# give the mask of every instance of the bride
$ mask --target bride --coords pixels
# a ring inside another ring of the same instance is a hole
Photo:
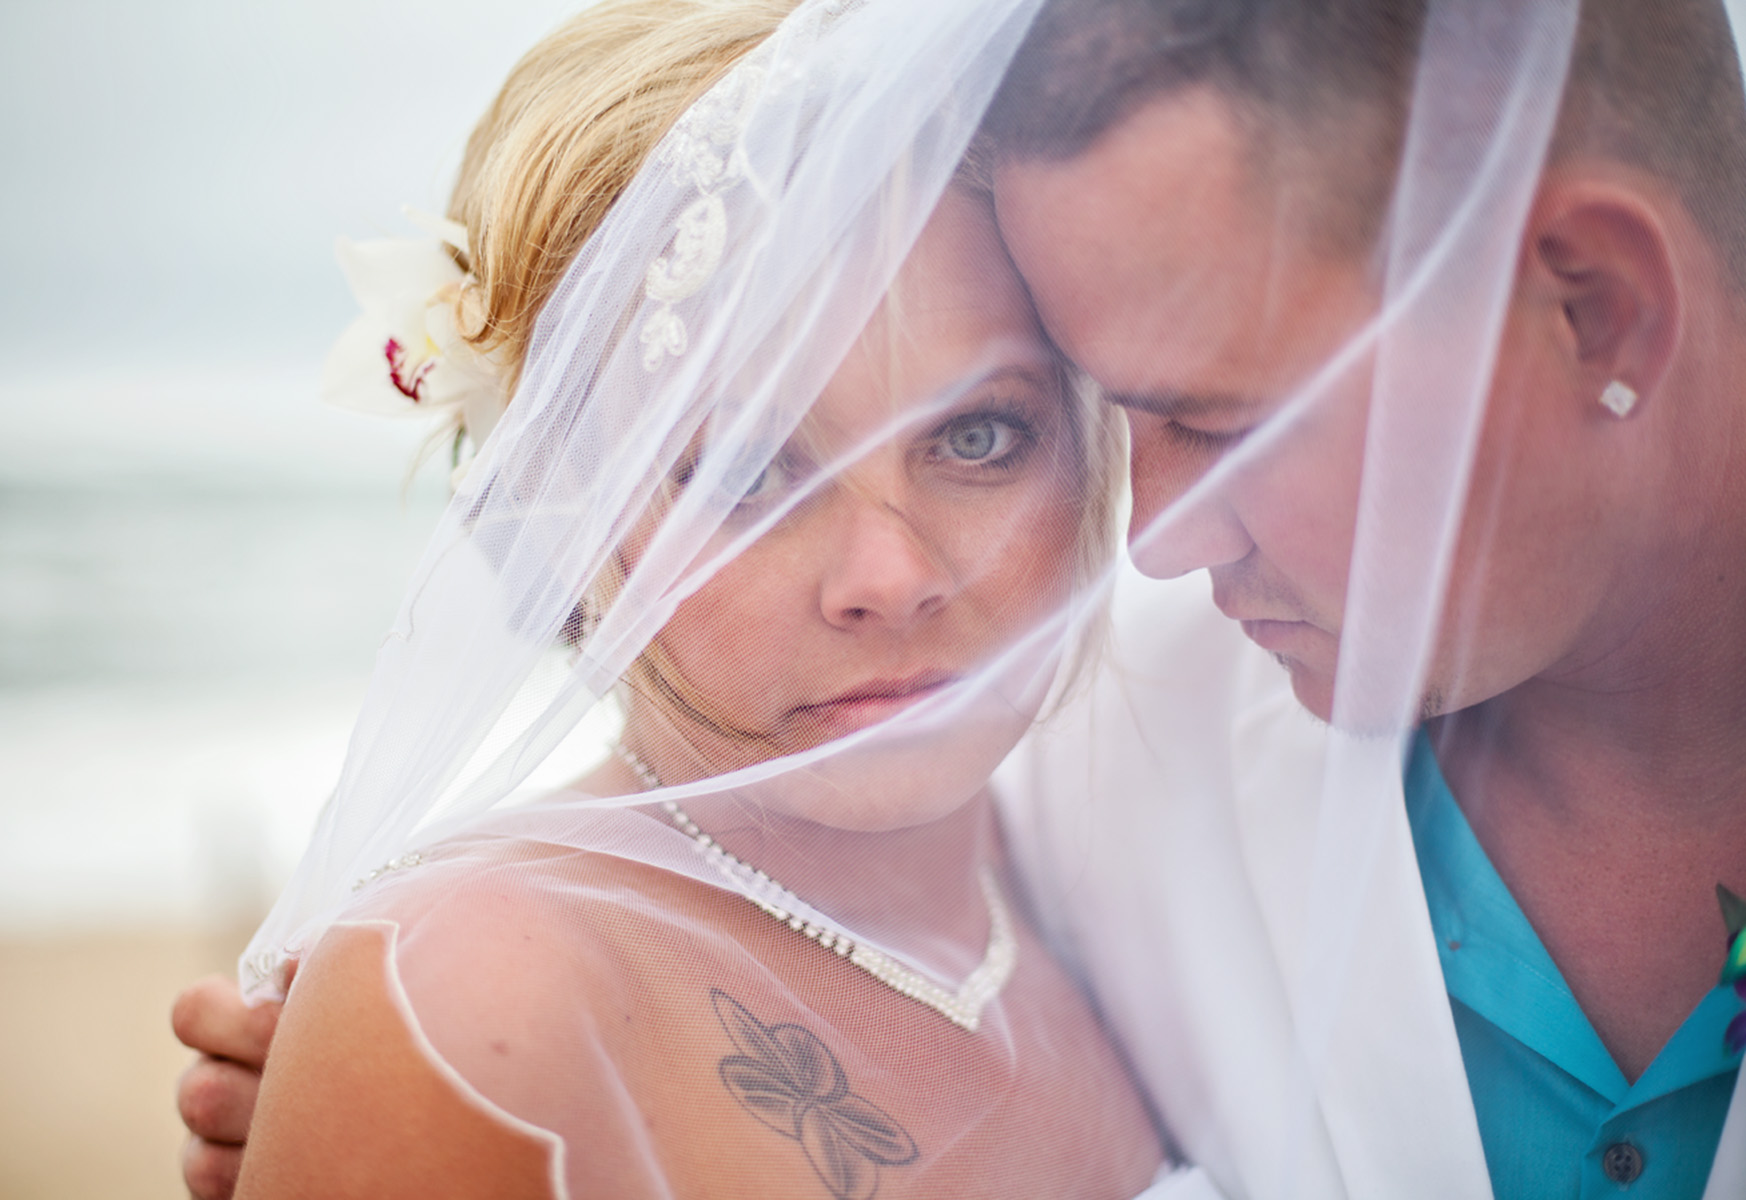
[[[1097,628],[1094,584],[1110,552],[1119,445],[1108,410],[1077,383],[1049,344],[996,234],[990,200],[965,147],[1022,22],[951,36],[952,15],[920,4],[824,5],[608,0],[530,51],[472,138],[456,192],[452,279],[427,306],[428,343],[381,342],[380,370],[409,403],[453,402],[471,442],[499,415],[479,387],[513,387],[515,399],[466,473],[382,654],[341,782],[304,864],[244,961],[256,996],[273,997],[297,962],[238,1182],[238,1195],[1133,1196],[1154,1180],[1165,1157],[1152,1117],[1085,998],[1040,942],[1011,875],[986,783],[990,770],[1067,687]],[[623,722],[611,756],[570,787],[537,796],[521,784],[584,715],[616,703]]]

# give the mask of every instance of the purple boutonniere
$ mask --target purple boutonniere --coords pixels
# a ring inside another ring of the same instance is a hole
[[[1731,984],[1737,996],[1746,1004],[1746,901],[1718,883],[1717,892],[1729,936],[1729,948],[1719,982],[1723,985]],[[1725,1044],[1730,1054],[1746,1049],[1746,1011],[1742,1011],[1731,1020],[1724,1033]]]

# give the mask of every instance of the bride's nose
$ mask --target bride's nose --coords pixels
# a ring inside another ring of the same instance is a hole
[[[894,501],[876,495],[842,495],[821,586],[820,602],[824,619],[843,630],[876,626],[897,629],[940,610],[952,591],[951,576],[937,552]]]

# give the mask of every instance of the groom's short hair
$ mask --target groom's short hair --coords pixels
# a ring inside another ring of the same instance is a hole
[[[1201,84],[1219,90],[1258,136],[1271,137],[1283,154],[1299,147],[1333,186],[1325,206],[1330,234],[1348,245],[1370,245],[1379,230],[1392,188],[1425,16],[1426,0],[1046,0],[987,115],[984,130],[993,159],[1071,159],[1146,102]],[[1746,284],[1746,110],[1739,62],[1723,0],[1584,0],[1552,156],[1592,153],[1638,166],[1668,181],[1724,256],[1736,285]]]

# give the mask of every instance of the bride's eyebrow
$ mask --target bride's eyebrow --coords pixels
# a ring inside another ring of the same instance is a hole
[[[990,388],[1006,384],[1019,384],[1051,391],[1060,385],[1060,369],[1052,362],[1040,359],[1036,362],[1010,363],[979,374],[968,376],[955,386],[957,394],[954,402],[969,401],[980,396]]]

